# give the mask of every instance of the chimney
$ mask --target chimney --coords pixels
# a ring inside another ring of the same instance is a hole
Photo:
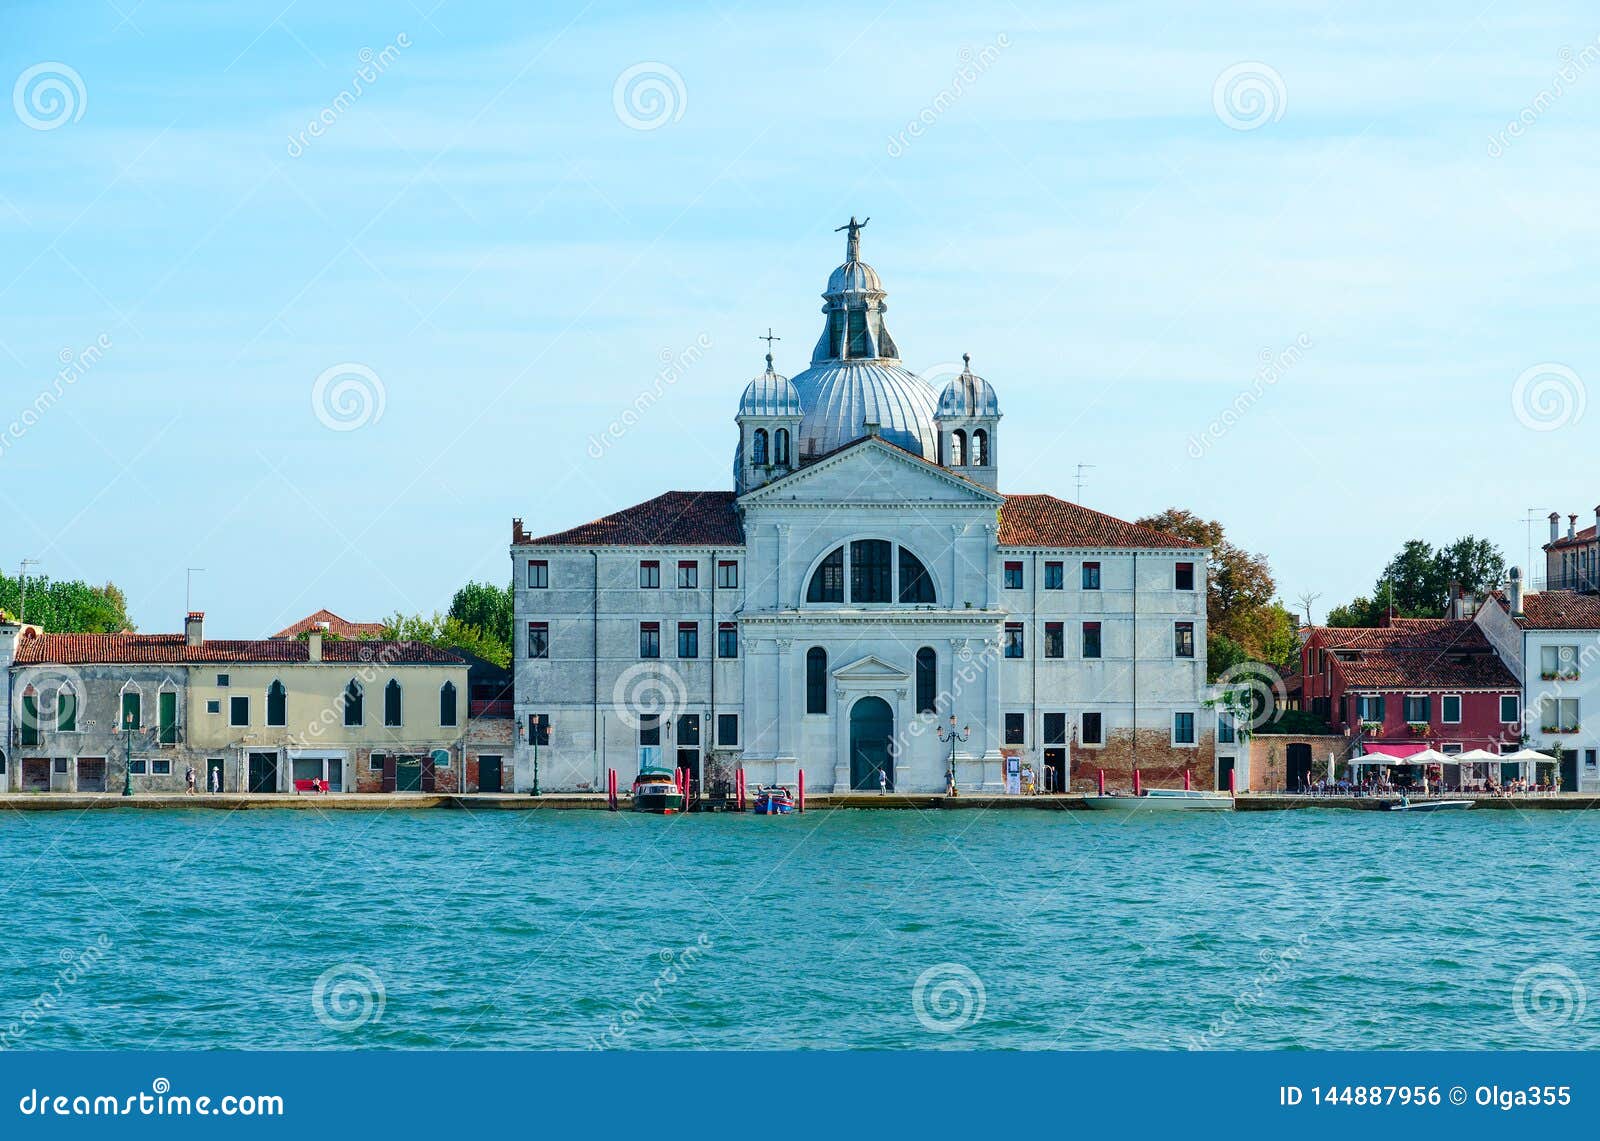
[[[322,661],[322,630],[314,629],[309,632],[307,639],[308,661],[315,663]]]
[[[1522,577],[1520,568],[1512,567],[1509,573],[1509,588],[1508,593],[1512,617],[1523,616],[1522,585]]]
[[[184,629],[185,633],[185,645],[191,647],[200,647],[203,643],[203,626],[204,612],[187,612]]]
[[[1569,526],[1567,536],[1570,541],[1576,537],[1576,523],[1577,515],[1572,513],[1569,517]]]
[[[1452,580],[1448,587],[1448,617],[1457,620],[1464,618],[1464,606],[1463,591],[1460,581]]]
[[[1560,536],[1559,524],[1560,518],[1559,513],[1554,511],[1549,514],[1550,532],[1550,542],[1554,543],[1560,540]]]

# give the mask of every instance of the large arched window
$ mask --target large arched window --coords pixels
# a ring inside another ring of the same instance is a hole
[[[984,467],[988,465],[988,441],[987,432],[980,428],[973,431],[971,440],[972,466]]]
[[[764,465],[768,463],[768,432],[764,429],[756,429],[753,434],[752,455],[752,463],[758,465]]]
[[[900,547],[899,552],[899,601],[904,604],[931,604],[935,602],[935,593],[932,579],[922,561],[906,547]]]
[[[266,725],[271,726],[286,726],[286,689],[280,680],[274,680],[269,686],[266,696]]]
[[[443,684],[440,691],[440,726],[455,726],[457,722],[457,692],[453,682],[447,680]]]
[[[806,653],[806,713],[811,714],[825,714],[827,710],[827,652],[821,647],[812,647]]]
[[[966,466],[966,446],[967,438],[964,430],[957,429],[951,433],[951,455],[949,461],[949,466]]]
[[[362,687],[357,679],[351,679],[344,690],[344,715],[343,720],[345,726],[360,726],[364,724],[364,696]]]
[[[775,431],[773,438],[774,464],[783,466],[790,464],[790,436],[787,429],[780,428]]]
[[[936,652],[930,647],[922,647],[917,651],[915,661],[915,679],[917,712],[927,714],[936,713],[937,663]]]
[[[386,726],[396,727],[402,725],[402,688],[396,679],[390,679],[385,688],[384,695],[384,721]]]
[[[806,598],[807,603],[843,603],[847,601],[845,583],[849,583],[848,600],[851,604],[881,604],[897,602],[909,605],[931,605],[937,601],[933,578],[920,558],[908,549],[883,539],[859,539],[834,550],[818,564],[808,584]]]

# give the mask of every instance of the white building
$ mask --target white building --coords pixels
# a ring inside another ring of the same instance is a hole
[[[1101,767],[1123,785],[1135,760],[1153,782],[1174,783],[1188,769],[1200,787],[1226,787],[1230,768],[1248,785],[1242,746],[1216,744],[1216,713],[1206,705],[1205,549],[1046,495],[1006,495],[998,491],[1001,410],[993,388],[968,368],[941,393],[903,366],[885,323],[885,293],[877,273],[859,258],[860,226],[851,219],[846,261],[833,272],[824,295],[825,328],[807,369],[789,381],[768,364],[739,401],[733,491],[670,492],[581,526],[535,538],[515,521],[517,788],[530,787],[536,737],[542,789],[601,789],[611,768],[626,786],[644,759],[693,769],[698,779],[725,780],[742,764],[750,782],[793,782],[801,769],[811,790],[942,791],[949,777],[952,745],[940,739],[956,721],[955,778],[961,788],[998,790],[1031,777],[1040,788],[1088,787]]]
[[[1523,594],[1519,572],[1513,569],[1510,591],[1490,598],[1479,610],[1476,621],[1522,683],[1522,719],[1528,746],[1551,756],[1561,749],[1560,783],[1563,791],[1600,792],[1600,595],[1569,590],[1545,590]]]

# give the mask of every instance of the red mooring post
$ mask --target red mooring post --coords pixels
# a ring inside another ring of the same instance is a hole
[[[797,769],[797,811],[802,814],[805,810],[805,779],[803,769]]]
[[[608,803],[609,810],[614,812],[618,810],[618,794],[617,775],[615,769],[607,769]]]
[[[746,779],[745,772],[741,766],[736,772],[737,810],[742,813],[746,810]]]
[[[1133,792],[1135,796],[1140,796],[1142,792],[1141,778],[1140,771],[1135,767],[1132,772],[1133,780]]]
[[[1229,777],[1229,791],[1231,797],[1236,797],[1237,793],[1236,786],[1236,773],[1230,770]]]
[[[1191,791],[1191,774],[1189,770],[1185,769],[1184,774],[1184,791]]]
[[[1097,775],[1098,795],[1105,796],[1105,776],[1103,768],[1097,770]]]

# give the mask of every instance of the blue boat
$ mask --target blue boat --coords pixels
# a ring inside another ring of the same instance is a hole
[[[787,788],[780,786],[765,786],[754,790],[753,811],[759,815],[783,815],[792,813],[795,808],[795,800]]]

